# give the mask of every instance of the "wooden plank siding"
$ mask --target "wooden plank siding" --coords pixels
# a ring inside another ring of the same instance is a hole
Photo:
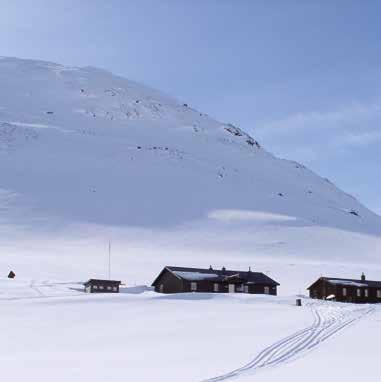
[[[321,299],[325,299],[331,295],[335,296],[334,300],[339,302],[360,303],[381,303],[381,286],[376,286],[366,285],[366,280],[359,280],[357,281],[359,285],[350,285],[355,282],[350,279],[346,285],[344,279],[342,283],[334,283],[330,282],[330,279],[322,277],[309,287],[309,293],[311,298]],[[361,282],[365,285],[360,286]]]
[[[212,278],[208,279],[188,280],[176,275],[177,274],[166,267],[161,272],[152,284],[156,292],[161,293],[185,293],[192,292],[215,293],[230,293],[233,289],[235,293],[264,294],[277,295],[277,283],[270,279],[269,283],[260,283],[248,282],[244,279],[231,279],[221,280],[220,278],[215,280]],[[213,272],[211,269],[209,272]]]
[[[177,293],[184,292],[184,285],[183,280],[177,277],[172,273],[164,269],[159,276],[156,281],[157,281],[154,286],[155,287],[155,291],[161,293]]]
[[[85,291],[85,292],[90,293],[119,293],[119,287],[121,283],[120,281],[112,280],[91,279],[84,283]]]

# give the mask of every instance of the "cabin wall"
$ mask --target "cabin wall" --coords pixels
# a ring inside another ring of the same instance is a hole
[[[234,285],[235,293],[244,293],[244,283],[230,283],[218,281],[206,280],[196,280],[192,281],[188,280],[179,280],[169,272],[165,272],[155,285],[155,291],[160,292],[160,285],[163,285],[162,293],[196,292],[205,293],[229,293],[229,285]],[[268,295],[277,295],[277,286],[257,285],[248,285],[248,293],[253,294],[265,294],[265,287],[268,287]],[[192,283],[196,283],[196,289],[192,291]],[[215,284],[218,284],[218,290],[215,289]]]
[[[219,281],[203,280],[196,280],[192,281],[184,280],[184,291],[187,292],[195,292],[214,293],[227,293],[228,291],[228,285]],[[192,282],[198,283],[197,284],[197,290],[193,291],[191,288]],[[214,284],[218,284],[218,291],[215,292],[214,285]]]
[[[331,284],[327,282],[327,281],[323,279],[324,280],[318,280],[310,289],[310,296],[311,298],[320,299],[327,299],[325,298],[331,295],[337,295],[337,292],[336,285]]]
[[[377,298],[377,291],[381,289],[381,288],[365,287],[349,286],[338,284],[332,284],[324,280],[318,280],[310,289],[310,298],[325,299],[330,295],[335,295],[335,301],[343,302],[356,303],[381,303],[381,298]],[[366,296],[366,288],[368,291],[368,296]],[[344,287],[346,290],[346,294],[344,294]],[[360,291],[360,295],[358,295],[358,288]]]
[[[119,284],[115,283],[101,283],[97,282],[99,283],[95,283],[87,284],[85,287],[85,292],[90,293],[119,293]]]
[[[255,285],[249,285],[249,293],[252,294],[262,294],[277,295],[277,286],[262,285],[258,284],[253,284]],[[269,293],[265,293],[265,287],[266,287],[270,288],[268,289]]]
[[[180,279],[167,270],[165,270],[155,284],[155,291],[161,293],[181,293],[185,291],[184,288],[184,282]]]

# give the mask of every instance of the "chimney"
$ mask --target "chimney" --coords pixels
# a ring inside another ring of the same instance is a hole
[[[248,272],[251,273],[251,266],[249,266],[249,268]]]
[[[224,273],[226,270],[226,269],[223,265],[222,270]]]
[[[209,269],[209,270],[213,270],[212,266],[210,264]]]
[[[361,277],[361,281],[366,281],[366,277],[364,273],[362,273]]]

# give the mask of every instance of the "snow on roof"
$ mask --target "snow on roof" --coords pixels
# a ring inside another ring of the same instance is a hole
[[[348,280],[340,280],[328,279],[327,281],[333,284],[344,285],[351,286],[364,287],[368,286],[367,284],[356,282]]]
[[[209,273],[193,272],[179,271],[174,271],[173,273],[178,276],[185,279],[194,281],[203,280],[209,279],[218,278],[218,276],[217,274]]]
[[[251,270],[246,272],[234,270],[220,269],[191,268],[185,267],[180,267],[168,266],[164,269],[167,269],[178,277],[189,280],[193,280],[195,281],[200,280],[227,281],[229,278],[229,276],[239,277],[246,283],[250,282],[259,284],[276,286],[280,284],[275,281],[261,272],[252,272]],[[154,285],[157,280],[157,278],[154,282]]]

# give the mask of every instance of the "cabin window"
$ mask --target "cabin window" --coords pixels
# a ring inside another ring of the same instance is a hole
[[[367,289],[365,289],[364,293],[365,291],[365,297],[369,297],[369,290]]]
[[[267,286],[264,287],[264,292],[265,294],[269,294],[270,292],[270,288]]]
[[[246,285],[244,287],[244,293],[249,293],[249,287],[250,286]]]
[[[191,287],[190,285],[191,291],[197,291],[197,282],[191,282]]]
[[[243,292],[243,285],[241,284],[239,285],[237,285],[237,287],[236,291],[239,292]]]
[[[100,290],[103,290],[104,288],[103,284],[102,286],[101,284],[99,287]]]
[[[162,293],[163,293],[164,287],[163,283],[162,285],[161,283],[159,287],[159,292]]]
[[[93,289],[96,290],[98,289],[98,286],[97,285],[93,285]]]
[[[214,292],[219,292],[219,284],[215,283],[214,284]]]
[[[357,297],[361,297],[361,289],[358,288],[357,291]]]
[[[114,286],[113,289],[114,293],[115,292],[117,291],[117,287]]]
[[[344,287],[342,291],[343,296],[346,297],[347,295],[347,288]]]
[[[112,287],[111,286],[107,286],[107,290],[112,290]]]
[[[381,298],[381,290],[377,290],[377,298]]]

